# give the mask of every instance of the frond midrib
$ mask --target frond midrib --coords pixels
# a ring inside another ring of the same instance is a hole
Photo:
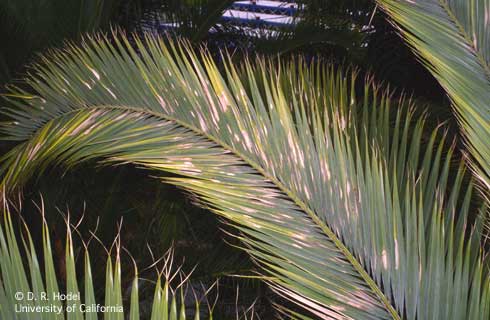
[[[438,0],[439,4],[445,12],[460,34],[465,41],[465,44],[469,47],[483,69],[485,73],[486,78],[490,83],[490,66],[486,63],[485,59],[480,52],[471,39],[471,37],[452,11],[447,1],[448,0]]]
[[[304,211],[307,215],[328,237],[343,254],[349,262],[359,274],[373,292],[381,301],[394,320],[401,320],[401,317],[380,288],[356,258],[326,223],[325,223],[291,190],[276,178],[268,174],[260,165],[225,142],[197,128],[178,119],[162,113],[156,112],[146,109],[140,109],[136,107],[109,105],[93,106],[86,106],[73,109],[51,118],[48,122],[55,121],[66,116],[71,114],[89,110],[103,109],[122,110],[150,115],[167,121],[171,121],[182,127],[202,136],[229,151],[237,157],[241,159],[265,178],[273,183],[278,189],[289,197],[300,209]],[[31,135],[31,138],[39,129],[38,127]],[[47,124],[43,123],[41,127]]]

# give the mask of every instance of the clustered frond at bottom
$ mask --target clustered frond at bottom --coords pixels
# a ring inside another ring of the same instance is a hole
[[[0,226],[0,319],[25,320],[36,319],[55,320],[65,319],[94,320],[101,318],[119,320],[125,319],[140,320],[139,282],[138,269],[134,265],[134,277],[132,281],[130,298],[128,304],[124,304],[122,296],[124,291],[121,281],[121,267],[120,242],[114,247],[115,255],[109,253],[105,267],[106,285],[98,286],[92,274],[92,265],[88,245],[83,251],[83,281],[79,281],[80,270],[76,271],[76,256],[74,250],[72,227],[68,224],[67,228],[65,250],[65,283],[58,283],[63,279],[55,270],[48,224],[43,220],[42,233],[42,259],[38,260],[35,243],[27,226],[21,232],[25,237],[22,242],[18,239],[19,234],[14,226],[9,209],[4,209]],[[151,308],[151,319],[164,319],[185,320],[191,310],[195,320],[200,318],[200,301],[196,300],[192,309],[185,305],[184,293],[187,284],[182,282],[176,290],[172,289],[170,282],[174,277],[171,273],[171,254],[164,256],[166,262],[163,270],[157,274],[154,295]],[[104,289],[105,297],[103,302],[95,300],[95,290]],[[212,311],[203,313],[212,319]],[[24,243],[24,248],[20,247],[18,243]],[[67,289],[61,290],[60,285]]]

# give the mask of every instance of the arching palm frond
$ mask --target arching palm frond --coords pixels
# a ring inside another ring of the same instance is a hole
[[[489,191],[490,188],[490,116],[490,0],[443,0],[409,1],[377,0],[399,27],[405,39],[415,50],[446,91],[452,101],[471,153],[476,162],[474,168]]]
[[[390,98],[365,85],[364,101],[357,101],[353,77],[318,65],[307,67],[301,63],[274,65],[259,61],[257,68],[246,62],[240,71],[227,62],[223,76],[206,53],[198,55],[184,45],[166,45],[158,38],[136,39],[137,52],[124,37],[117,37],[113,42],[103,39],[88,41],[82,47],[53,52],[28,81],[38,95],[33,96],[19,90],[8,113],[14,120],[3,127],[3,133],[20,144],[6,155],[3,164],[3,187],[9,189],[20,186],[25,179],[55,163],[71,166],[88,159],[100,159],[105,163],[135,163],[143,167],[176,174],[162,179],[195,193],[203,204],[235,225],[246,249],[264,269],[268,280],[277,291],[323,319],[465,319],[468,314],[474,319],[487,319],[490,311],[490,286],[479,248],[480,224],[468,219],[471,190],[463,188],[464,171],[461,166],[456,177],[449,177],[452,150],[446,148],[442,135],[436,129],[425,142],[423,119],[414,119],[412,112],[404,107],[394,115],[390,111]]]

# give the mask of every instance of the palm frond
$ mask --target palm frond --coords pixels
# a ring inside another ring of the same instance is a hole
[[[138,270],[135,264],[129,304],[124,306],[122,298],[120,243],[114,247],[115,257],[109,253],[106,265],[105,299],[103,303],[95,299],[93,276],[88,245],[84,244],[83,265],[83,284],[79,283],[76,268],[76,260],[72,235],[73,229],[67,221],[65,269],[66,281],[61,284],[62,278],[55,271],[48,224],[44,220],[42,226],[42,239],[43,261],[39,261],[35,244],[28,227],[24,226],[24,232],[17,232],[9,210],[4,209],[0,226],[0,315],[2,319],[50,319],[95,320],[98,314],[102,313],[105,319],[127,319],[136,320],[140,319],[139,300],[139,283]],[[176,290],[172,289],[170,282],[173,276],[170,272],[171,268],[171,255],[166,255],[167,260],[165,272],[159,273],[155,289],[152,311],[152,319],[184,319],[191,309],[193,314],[200,315],[199,302],[196,301],[194,308],[187,309],[183,297],[186,284],[181,282]],[[59,283],[67,290],[60,290]],[[20,237],[23,241],[23,250],[20,244]],[[61,295],[66,295],[69,299],[60,298]]]
[[[475,160],[474,167],[480,179],[486,186],[487,192],[490,188],[490,147],[488,143],[490,136],[490,27],[489,21],[490,0],[452,0],[404,1],[380,0],[378,2],[385,10],[399,27],[402,34],[406,40],[423,60],[426,66],[438,80],[451,99],[471,154]]]
[[[2,127],[7,138],[21,142],[5,156],[2,169],[4,189],[19,187],[29,176],[40,173],[51,164],[63,164],[69,167],[87,159],[102,159],[103,163],[134,163],[150,169],[166,171],[178,175],[161,179],[195,193],[201,203],[236,226],[245,248],[264,269],[273,285],[278,291],[323,319],[416,319],[464,319],[468,313],[476,319],[486,319],[490,311],[490,286],[478,241],[465,240],[480,237],[481,226],[468,220],[471,191],[463,188],[464,166],[460,167],[449,185],[452,148],[447,148],[439,129],[430,134],[425,151],[422,146],[424,120],[416,118],[403,102],[395,115],[390,112],[390,98],[365,84],[364,100],[358,100],[355,93],[355,77],[317,65],[307,66],[301,63],[274,65],[259,60],[257,67],[246,61],[240,71],[230,63],[225,64],[224,77],[206,53],[198,55],[185,45],[171,43],[167,47],[160,38],[136,39],[137,51],[121,36],[112,42],[102,38],[88,41],[81,47],[54,52],[28,81],[37,95],[19,90],[12,95],[18,97],[7,111],[14,121]]]

